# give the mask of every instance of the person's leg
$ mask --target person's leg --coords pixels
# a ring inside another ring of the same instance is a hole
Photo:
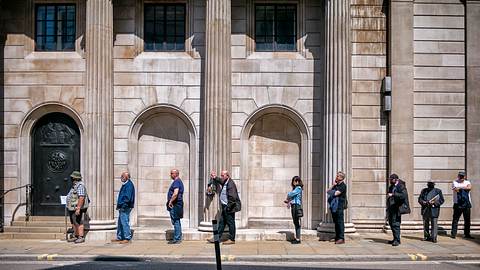
[[[390,227],[392,232],[393,238],[392,243],[395,239],[394,224],[394,216],[390,210],[388,213],[388,223]]]
[[[458,225],[459,220],[461,215],[462,215],[462,212],[460,208],[457,207],[459,206],[454,205],[453,210],[452,226],[451,231],[451,237],[455,237],[457,235]]]
[[[393,220],[392,221],[392,227],[393,237],[394,237],[393,241],[396,242],[400,243],[400,234],[401,216],[397,213],[393,213],[392,216]]]
[[[226,215],[227,219],[227,221],[226,219],[229,229],[229,239],[233,241],[235,241],[236,233],[235,215],[235,213],[227,213]]]
[[[339,229],[340,231],[338,220],[339,220],[338,213],[338,209],[337,212],[334,213],[334,212],[331,213],[333,222],[334,222],[335,234],[335,241],[339,240]]]
[[[431,238],[430,231],[430,221],[429,217],[425,216],[423,218],[424,235],[424,239],[426,240],[430,238]]]
[[[431,238],[433,242],[437,242],[438,228],[438,218],[431,218]]]
[[[131,240],[132,237],[130,228],[129,223],[129,218],[131,210],[132,209],[128,208],[122,211],[122,219],[121,217],[122,229],[123,239],[126,240]]]
[[[470,236],[471,218],[471,209],[469,208],[465,208],[464,210],[463,208],[464,226],[464,235],[466,236]]]
[[[221,241],[223,232],[224,232],[226,219],[226,209],[222,204],[222,209],[220,214],[219,217],[220,217],[217,224],[217,229],[220,241]]]
[[[178,219],[175,209],[176,208],[172,208],[170,211],[170,215],[172,226],[173,224],[174,232],[173,237],[173,241],[180,241],[181,239],[181,228],[180,219]]]
[[[340,209],[337,211],[338,215],[338,221],[337,219],[338,225],[338,239],[340,240],[344,240],[344,211],[342,208],[340,211]]]
[[[119,240],[124,240],[124,237],[122,223],[122,211],[120,208],[119,213],[117,225],[117,234],[116,239]]]

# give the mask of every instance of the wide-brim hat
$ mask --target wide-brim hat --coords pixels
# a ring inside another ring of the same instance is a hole
[[[71,175],[69,176],[73,179],[82,179],[82,176],[80,172],[78,171],[73,171]]]
[[[459,171],[458,173],[458,177],[459,176],[465,177],[466,175],[465,171]]]
[[[427,185],[433,185],[434,187],[435,183],[433,181],[429,181],[428,180]]]

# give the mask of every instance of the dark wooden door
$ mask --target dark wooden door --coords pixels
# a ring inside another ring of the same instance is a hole
[[[80,170],[80,135],[78,127],[72,118],[62,113],[52,113],[41,118],[35,126],[32,136],[32,177],[33,188],[32,192],[33,198],[33,215],[42,216],[59,216],[64,215],[64,207],[61,203],[60,196],[65,196],[68,192],[71,186],[71,181],[69,176],[73,170]]]

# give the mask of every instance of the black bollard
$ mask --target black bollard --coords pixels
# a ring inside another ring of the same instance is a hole
[[[217,220],[212,220],[212,224],[214,237],[215,253],[216,259],[217,270],[221,270],[222,268],[221,263],[220,244],[220,237],[218,234],[218,229]]]

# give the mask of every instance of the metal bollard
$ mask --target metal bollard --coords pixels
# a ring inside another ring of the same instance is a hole
[[[220,237],[218,234],[218,229],[217,220],[212,220],[212,225],[213,229],[214,237],[215,253],[216,259],[217,270],[221,270],[222,268],[221,263],[220,244]]]

